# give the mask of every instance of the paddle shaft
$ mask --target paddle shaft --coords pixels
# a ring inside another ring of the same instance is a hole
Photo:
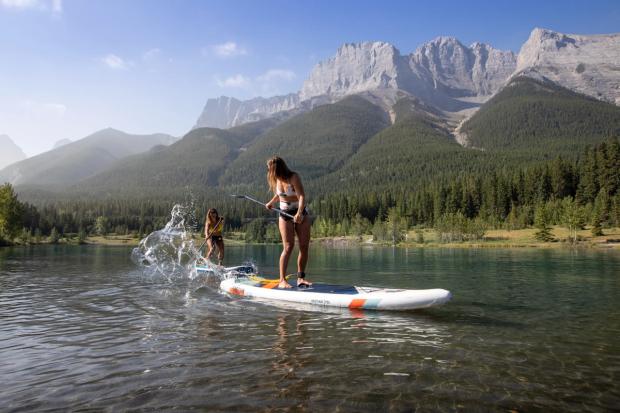
[[[239,198],[243,198],[264,206],[265,206],[265,204],[257,200],[246,195],[231,195],[231,196]],[[294,216],[280,209],[273,207],[272,206],[271,210],[278,212],[283,215],[288,217],[294,220]]]

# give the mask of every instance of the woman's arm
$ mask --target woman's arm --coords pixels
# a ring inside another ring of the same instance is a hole
[[[296,173],[290,178],[290,182],[294,189],[298,197],[298,203],[299,205],[297,214],[295,215],[294,222],[297,223],[301,223],[303,219],[303,213],[305,206],[305,193],[301,179],[297,173]]]
[[[274,203],[278,201],[279,197],[277,194],[274,194],[274,195],[271,200],[267,203],[265,205],[267,209],[269,209],[273,208]]]

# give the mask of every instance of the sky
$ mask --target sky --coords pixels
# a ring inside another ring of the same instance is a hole
[[[566,33],[587,34],[620,32],[620,1],[503,1],[421,1],[309,0],[305,1],[233,0],[216,2],[203,0],[0,0],[0,134],[6,134],[30,156],[49,150],[60,139],[76,140],[109,126],[131,133],[144,134],[161,132],[181,136],[192,128],[207,99],[224,95],[244,99],[259,96],[270,96],[298,91],[315,64],[332,56],[343,43],[380,40],[392,43],[404,54],[412,52],[420,45],[438,36],[454,36],[466,45],[479,41],[500,49],[518,51],[535,26]]]

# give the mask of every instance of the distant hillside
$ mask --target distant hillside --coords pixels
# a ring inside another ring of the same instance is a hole
[[[482,106],[480,110],[462,126],[461,130],[467,137],[468,146],[494,151],[508,151],[521,153],[533,158],[547,158],[559,155],[577,155],[585,145],[598,143],[607,138],[620,135],[620,107],[607,103],[570,91],[551,82],[519,77],[512,80],[510,84]]]
[[[167,134],[135,135],[109,128],[95,133],[84,138],[14,164],[0,171],[0,182],[9,182],[15,185],[34,185],[38,186],[59,185],[70,185],[104,170],[117,160],[127,156],[146,151],[157,145],[167,145],[173,142],[175,138]]]
[[[320,106],[307,113],[299,115],[281,124],[259,138],[229,166],[221,180],[221,185],[258,184],[265,187],[266,160],[275,155],[283,157],[291,167],[300,172],[306,180],[318,177],[337,170],[351,156],[371,137],[389,125],[389,121],[385,112],[361,97],[351,96],[335,104]]]
[[[216,186],[221,175],[232,161],[239,155],[241,148],[263,133],[274,127],[278,123],[273,119],[266,119],[226,130],[211,128],[199,128],[191,131],[181,139],[168,147],[156,147],[147,152],[119,160],[102,173],[87,179],[72,188],[72,192],[83,193],[114,194],[132,195],[138,193],[180,193],[187,187],[202,191],[209,187]]]
[[[0,152],[0,169],[26,158],[26,156],[22,149],[14,143],[8,135],[0,135],[0,148],[2,149]]]

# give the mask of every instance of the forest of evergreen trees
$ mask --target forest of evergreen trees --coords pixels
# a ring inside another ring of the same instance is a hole
[[[443,177],[418,183],[414,186],[406,182],[390,182],[379,192],[373,187],[351,187],[324,195],[311,193],[310,209],[316,218],[313,228],[314,236],[358,235],[373,234],[375,239],[399,242],[406,230],[413,228],[436,228],[442,240],[453,241],[481,238],[488,228],[518,229],[535,226],[540,240],[548,240],[549,225],[565,225],[573,232],[587,225],[598,235],[607,227],[620,227],[620,145],[617,139],[610,139],[594,147],[589,147],[575,160],[557,159],[520,168],[505,169],[500,166],[492,173],[471,173],[452,178]],[[280,241],[269,212],[252,203],[235,200],[222,191],[188,197],[184,200],[147,198],[92,200],[39,201],[34,205],[19,201],[16,192],[8,183],[0,187],[0,244],[37,242],[45,238],[52,241],[70,233],[83,240],[87,235],[126,234],[141,236],[164,226],[175,203],[193,204],[196,217],[204,217],[207,208],[216,207],[226,217],[228,230],[245,231],[247,241],[263,242]],[[202,223],[198,218],[196,224],[198,231]]]

